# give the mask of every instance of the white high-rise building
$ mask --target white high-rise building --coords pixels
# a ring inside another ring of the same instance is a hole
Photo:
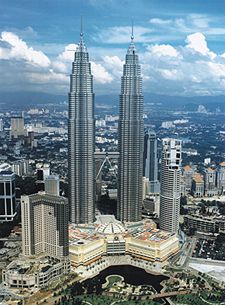
[[[172,233],[178,233],[179,225],[180,206],[181,188],[181,141],[176,139],[167,138],[163,140],[163,146],[161,168],[161,177],[160,200],[160,228],[163,230],[168,231]]]
[[[21,207],[22,229],[22,250],[24,255],[29,256],[44,254],[46,254],[53,257],[64,258],[68,257],[68,248],[69,244],[68,239],[68,219],[69,215],[68,202],[66,198],[48,194],[41,192],[36,194],[21,197]]]

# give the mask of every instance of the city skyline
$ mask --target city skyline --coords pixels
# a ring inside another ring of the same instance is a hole
[[[142,0],[141,3],[134,1],[130,4],[125,1],[109,1],[105,3],[101,0],[92,0],[83,2],[73,1],[62,2],[49,0],[44,3],[21,1],[5,1],[1,3],[2,15],[0,26],[1,33],[0,48],[0,69],[5,72],[1,78],[1,91],[19,91],[52,92],[52,88],[56,94],[66,94],[69,83],[70,64],[76,45],[75,41],[79,31],[80,16],[83,15],[85,37],[89,48],[95,81],[95,93],[100,94],[110,94],[119,89],[121,74],[122,76],[123,57],[129,38],[131,20],[134,19],[135,29],[135,42],[139,50],[140,62],[143,67],[143,92],[161,93],[185,96],[196,95],[217,95],[224,94],[225,90],[224,80],[225,74],[225,55],[224,39],[225,27],[223,18],[224,8],[221,1],[206,1],[202,3],[191,1],[188,5],[176,0],[168,2],[151,0],[151,1]],[[18,73],[24,77],[18,78]]]
[[[66,304],[163,304],[222,304],[225,296],[225,141],[225,29],[223,0],[188,1],[172,0],[45,0],[41,1],[19,0],[2,0],[0,27],[0,157],[0,304]]]

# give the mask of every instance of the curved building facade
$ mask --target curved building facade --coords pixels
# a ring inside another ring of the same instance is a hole
[[[143,139],[144,135],[143,118],[143,104],[142,83],[141,70],[136,49],[133,42],[133,34],[131,37],[131,42],[126,55],[125,63],[123,69],[123,75],[121,81],[121,89],[119,109],[119,135],[118,142],[120,157],[119,156],[118,181],[118,201],[117,216],[120,221],[138,221],[141,219],[142,197],[142,183],[143,161]]]
[[[94,116],[94,104],[93,81],[93,77],[91,73],[91,65],[89,61],[89,56],[83,40],[83,34],[81,31],[80,42],[76,50],[74,60],[72,64],[72,73],[70,77],[69,108],[68,137],[69,144],[68,159],[69,187],[70,219],[71,222],[79,224],[80,223],[91,223],[94,219],[94,206],[95,202],[94,189],[95,189],[94,182],[95,178],[94,163],[95,135],[94,129],[95,125]]]

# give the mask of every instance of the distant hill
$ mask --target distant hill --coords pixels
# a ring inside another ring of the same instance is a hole
[[[167,106],[178,109],[189,110],[196,110],[198,105],[202,104],[209,110],[211,111],[218,107],[223,111],[225,111],[225,96],[197,96],[189,97],[173,96],[159,95],[147,93],[144,93],[144,100],[145,104],[152,103],[160,103]],[[47,104],[51,103],[56,104],[64,102],[68,100],[67,94],[63,95],[57,95],[45,93],[33,92],[0,92],[0,104],[12,105],[12,107],[31,106],[42,104]],[[119,93],[112,95],[99,95],[95,94],[95,100],[96,104],[104,104],[114,106],[118,106],[119,102]]]
[[[27,106],[39,104],[58,103],[67,100],[67,96],[65,95],[55,95],[46,93],[32,92],[0,92],[0,103],[3,104],[9,104],[17,106]]]

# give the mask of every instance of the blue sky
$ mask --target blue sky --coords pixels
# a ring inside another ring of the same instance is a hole
[[[68,90],[69,78],[73,56],[73,52],[79,39],[80,23],[80,16],[83,16],[85,39],[89,52],[94,78],[94,86],[96,94],[107,94],[119,92],[121,72],[125,54],[130,40],[131,20],[134,20],[135,43],[139,53],[142,70],[144,92],[187,96],[194,95],[212,95],[225,94],[225,0],[166,0],[75,0],[0,0],[0,70],[0,91],[33,91],[66,94]]]

